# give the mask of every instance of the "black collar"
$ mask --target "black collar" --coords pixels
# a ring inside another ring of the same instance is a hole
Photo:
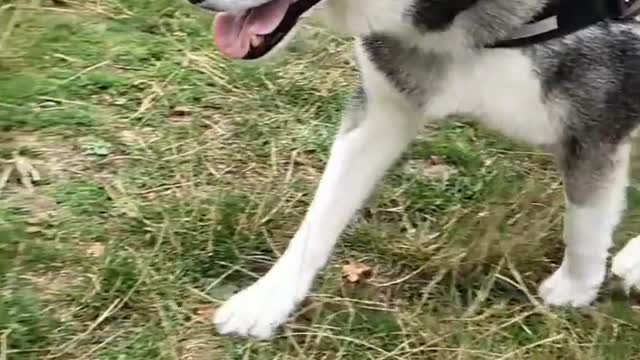
[[[519,47],[538,43],[555,38],[561,37],[595,24],[604,20],[631,20],[640,14],[640,0],[552,0],[539,15],[512,34],[510,38],[498,42],[488,47],[497,48]]]

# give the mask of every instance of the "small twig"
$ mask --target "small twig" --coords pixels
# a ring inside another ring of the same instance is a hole
[[[78,13],[79,11],[73,9],[69,9],[50,7],[31,6],[29,5],[18,5],[14,7],[17,9],[23,10],[38,11],[50,11],[54,12],[71,13]]]
[[[517,270],[509,257],[507,255],[506,259],[509,270],[516,280],[515,282],[503,276],[496,274],[496,277],[508,282],[512,285],[517,288],[525,294],[532,305],[542,313],[552,318],[557,319],[557,316],[551,312],[542,304],[541,304],[529,290],[524,281],[521,275]]]
[[[194,293],[195,295],[199,296],[208,301],[217,303],[221,303],[219,300],[214,298],[203,292],[202,291],[192,287],[187,287],[187,291],[188,290]]]
[[[224,281],[225,278],[232,274],[236,271],[236,268],[231,268],[207,287],[204,291],[205,294],[209,292],[211,289],[215,287],[223,281]]]
[[[8,182],[8,181],[12,172],[13,172],[13,165],[9,165],[4,168],[2,175],[0,175],[0,194]]]
[[[173,155],[161,159],[161,161],[164,161],[175,160],[175,159],[191,155],[201,152],[204,149],[213,145],[212,143],[207,143],[209,144],[206,144],[186,152]]]
[[[175,184],[165,185],[154,188],[132,193],[132,195],[146,195],[152,193],[183,187],[196,184],[200,182],[199,180],[196,180],[188,182]]]
[[[14,13],[10,15],[7,25],[0,39],[0,52],[2,52],[5,44],[13,30],[19,18],[20,11],[16,9]],[[16,7],[12,4],[7,4],[7,5],[0,7],[0,15],[7,10]]]
[[[180,72],[178,71],[174,71],[159,85],[156,83],[152,83],[152,93],[143,99],[143,100],[137,111],[135,113],[128,117],[126,121],[130,121],[137,118],[137,117],[151,109],[156,102],[165,95],[164,90],[172,79]],[[136,126],[140,127],[146,122],[146,117]]]
[[[11,331],[10,328],[9,330],[5,331],[0,338],[0,360],[7,360],[8,348],[8,336]]]
[[[57,58],[70,62],[76,63],[82,61],[76,58],[73,58],[63,54],[55,53],[51,55],[52,57]]]
[[[105,65],[109,63],[110,61],[111,60],[106,60],[104,61],[86,68],[74,75],[62,81],[60,84],[64,84],[74,80],[79,77],[80,77],[85,74]]]
[[[323,334],[323,336],[327,337],[334,340],[340,340],[359,345],[376,351],[388,358],[391,357],[399,360],[403,360],[404,358],[396,356],[389,352],[365,341],[360,340],[344,336],[329,334]],[[286,338],[292,336],[315,336],[320,334],[310,332],[291,332],[284,335],[277,336],[277,338]]]
[[[46,96],[39,96],[38,99],[48,101],[50,101],[62,103],[66,103],[84,106],[88,104],[86,102],[82,102],[70,100],[59,98],[52,97]]]
[[[222,265],[223,265],[234,269],[252,277],[255,279],[259,279],[261,276],[255,273],[248,270],[242,268],[236,265],[231,264],[226,262],[220,261],[219,261],[215,263]]]
[[[370,284],[376,287],[387,287],[405,282],[406,281],[413,277],[425,269],[428,265],[429,264],[426,264],[421,267],[413,272],[399,279],[395,280],[385,283],[380,283],[370,282]]]
[[[0,106],[5,107],[17,109],[22,108],[22,106],[17,106],[19,105],[12,104],[1,102],[0,101]]]
[[[496,153],[500,153],[516,155],[528,155],[535,156],[548,157],[552,157],[555,155],[548,153],[541,152],[521,151],[515,151],[499,149],[488,149],[488,151],[491,151]]]
[[[51,355],[46,358],[56,358],[65,354],[70,350],[73,345],[77,343],[80,339],[88,335],[99,325],[106,319],[119,309],[119,305],[123,302],[122,299],[116,299],[88,328],[85,332],[82,333],[65,343],[59,347],[60,351],[56,354]]]
[[[81,360],[85,359],[91,355],[98,350],[106,345],[114,339],[126,331],[122,330],[110,336],[102,342],[96,346],[94,347],[86,353],[77,359]]]
[[[541,340],[532,344],[522,347],[502,356],[496,360],[505,360],[511,358],[516,355],[519,354],[524,351],[534,348],[538,346],[564,338],[566,336],[563,334],[561,334],[554,337],[549,338]]]
[[[126,160],[149,160],[149,158],[141,156],[131,156],[123,155],[121,156],[111,156],[97,162],[100,164],[108,163],[113,161]]]

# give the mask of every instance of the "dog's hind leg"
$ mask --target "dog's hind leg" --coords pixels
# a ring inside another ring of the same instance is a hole
[[[613,145],[605,144],[596,141],[586,145],[576,137],[566,142],[561,154],[561,161],[564,173],[567,202],[567,209],[564,227],[564,238],[566,246],[563,262],[558,270],[540,286],[540,294],[546,304],[557,306],[587,306],[596,298],[599,288],[605,277],[608,252],[612,244],[612,233],[620,220],[625,207],[625,191],[628,184],[628,169],[630,146],[626,144]]]
[[[330,158],[311,206],[302,224],[283,255],[268,273],[251,286],[232,297],[216,314],[214,321],[220,333],[263,338],[269,338],[277,326],[285,322],[296,306],[307,294],[316,275],[326,263],[339,236],[354,214],[366,199],[386,170],[402,152],[417,133],[418,119],[409,108],[388,100],[366,103],[364,95],[356,97],[359,103],[345,120],[341,131],[333,145]]]

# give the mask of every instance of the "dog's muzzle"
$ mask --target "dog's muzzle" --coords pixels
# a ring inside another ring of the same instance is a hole
[[[235,6],[231,6],[229,2],[210,0],[188,0],[193,4],[208,10],[218,11],[214,24],[214,42],[223,54],[232,59],[238,59],[251,60],[261,58],[273,50],[291,31],[296,25],[301,16],[322,0],[247,0],[234,2]],[[233,9],[219,9],[225,3]],[[247,8],[237,8],[249,4],[255,4]]]

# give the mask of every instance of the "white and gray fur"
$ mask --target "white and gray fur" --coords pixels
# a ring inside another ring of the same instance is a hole
[[[326,0],[320,5],[330,24],[354,37],[362,82],[331,151],[331,156],[310,209],[285,253],[270,271],[253,285],[231,298],[218,312],[215,322],[222,333],[267,338],[284,322],[308,292],[316,275],[326,263],[340,234],[389,166],[396,160],[426,121],[439,121],[450,114],[468,114],[508,136],[545,149],[555,154],[565,179],[567,206],[564,237],[566,248],[564,260],[559,269],[540,286],[539,294],[546,304],[561,306],[587,306],[594,300],[606,274],[606,264],[614,230],[624,210],[631,134],[640,121],[640,25],[635,22],[604,22],[559,39],[521,48],[487,49],[487,45],[504,38],[527,22],[546,5],[547,0]],[[208,8],[227,9],[259,5],[266,0],[204,0]],[[626,261],[628,272],[619,274],[631,285],[640,286],[640,254],[636,254],[637,263]]]

